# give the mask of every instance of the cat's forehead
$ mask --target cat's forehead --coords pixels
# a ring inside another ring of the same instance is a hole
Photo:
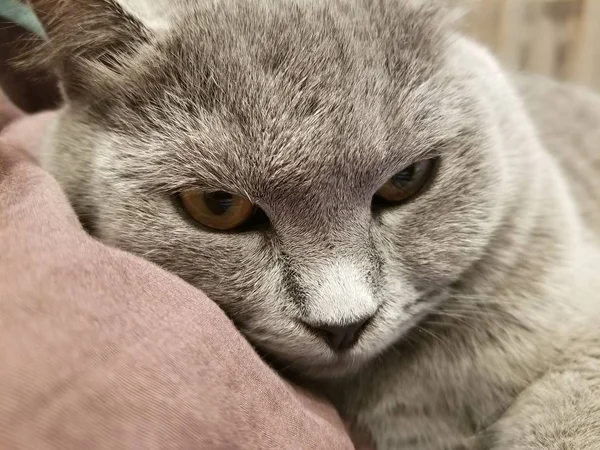
[[[192,172],[212,173],[223,182],[229,176],[282,186],[292,181],[296,188],[322,183],[361,183],[402,164],[398,146],[403,145],[404,162],[409,162],[439,137],[433,116],[439,116],[441,102],[448,99],[441,82],[445,34],[436,8],[400,1],[334,0],[330,2],[304,0],[252,1],[224,0],[204,3],[188,11],[169,35],[157,42],[151,67],[131,85],[129,97],[134,99],[128,113],[119,117],[128,128],[134,129],[137,122],[163,140],[166,153],[176,153],[175,162],[188,161],[186,175],[179,166],[177,176],[192,180]],[[243,186],[243,189],[260,191],[260,186]],[[161,152],[160,164],[166,164]]]
[[[415,6],[416,1],[380,0],[334,0],[326,2],[309,0],[224,0],[192,3],[185,0],[182,14],[155,41],[153,51],[145,54],[146,70],[137,72],[129,86],[130,94],[142,105],[152,92],[165,92],[205,110],[225,110],[242,121],[249,120],[243,115],[251,113],[254,119],[285,113],[313,114],[316,110],[353,99],[388,96],[392,97],[405,86],[420,84],[439,69],[447,34],[438,8],[430,5]]]
[[[173,24],[168,38],[161,43],[160,52],[172,63],[180,63],[193,75],[218,77],[217,81],[259,81],[252,78],[264,74],[286,80],[295,87],[301,86],[309,79],[328,85],[328,89],[344,88],[348,81],[356,83],[352,78],[369,76],[368,70],[382,70],[405,85],[411,77],[427,75],[438,66],[446,32],[439,8],[426,4],[415,7],[414,2],[393,0],[332,0],[327,2],[306,0],[259,0],[250,2],[237,0],[222,0],[217,2],[197,4]],[[211,73],[202,73],[202,67]]]

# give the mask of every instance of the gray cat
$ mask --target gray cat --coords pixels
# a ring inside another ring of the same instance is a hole
[[[32,0],[52,40],[40,54],[59,73],[67,102],[56,122],[43,163],[60,181],[86,227],[103,241],[144,256],[206,291],[230,316],[246,336],[282,373],[297,376],[331,399],[344,416],[369,430],[379,450],[507,449],[514,450],[600,449],[600,149],[600,98],[582,89],[534,78],[511,79],[485,50],[457,32],[452,8],[423,0],[63,0]]]

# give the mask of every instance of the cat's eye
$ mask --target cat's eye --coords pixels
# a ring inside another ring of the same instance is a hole
[[[180,194],[181,202],[184,208],[191,217],[198,222],[203,225],[210,228],[223,231],[232,230],[242,226],[252,218],[256,209],[252,202],[244,197],[221,191],[211,192],[204,192],[198,189],[186,189]]]
[[[416,163],[409,166],[397,173],[384,184],[376,193],[376,199],[391,203],[401,203],[409,200],[421,192],[433,175],[435,167],[435,159],[428,159]]]

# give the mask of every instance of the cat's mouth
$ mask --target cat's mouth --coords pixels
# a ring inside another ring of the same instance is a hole
[[[339,378],[355,374],[392,347],[420,323],[440,302],[442,291],[411,302],[398,316],[398,305],[383,303],[369,320],[353,345],[340,351],[332,350],[321,334],[310,327],[298,326],[298,332],[292,341],[282,342],[277,339],[253,336],[248,336],[262,351],[263,358],[279,371],[285,374],[300,375],[316,379]]]
[[[400,326],[400,332],[391,336],[388,332],[382,333],[380,322],[386,320],[379,316],[374,316],[357,341],[353,346],[342,351],[333,351],[324,344],[322,337],[317,335],[311,330],[307,330],[304,336],[298,336],[298,341],[302,340],[302,349],[300,353],[297,346],[278,345],[273,341],[257,343],[255,339],[251,339],[258,345],[262,358],[283,374],[289,374],[300,375],[316,379],[339,378],[357,373],[370,362],[375,359],[405,334],[414,325]]]
[[[315,327],[308,324],[301,320],[296,321],[301,328],[307,333],[322,341],[327,342],[334,352],[343,355],[352,349],[360,340],[363,335],[368,333],[374,328],[373,324],[381,309],[380,305],[372,315],[353,324],[346,324],[346,326],[333,326]]]
[[[293,343],[281,343],[274,339],[248,335],[249,339],[256,345],[260,355],[268,363],[281,373],[299,375],[315,378],[333,378],[340,377],[357,372],[369,361],[377,356],[378,352],[374,352],[365,341],[371,338],[376,329],[377,316],[374,316],[368,325],[361,333],[356,343],[351,347],[338,351],[332,350],[325,342],[324,338],[316,331],[308,327],[302,326],[302,330],[295,338]]]

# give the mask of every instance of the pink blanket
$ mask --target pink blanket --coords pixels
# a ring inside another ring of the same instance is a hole
[[[139,258],[108,247],[86,234],[55,180],[36,165],[33,155],[52,112],[24,118],[0,93],[0,197],[0,448],[9,450],[132,449],[354,449],[338,416],[330,406],[292,387],[267,367],[214,303],[182,280]]]

